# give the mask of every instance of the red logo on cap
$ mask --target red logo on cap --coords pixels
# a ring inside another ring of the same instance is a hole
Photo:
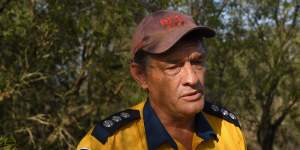
[[[183,16],[177,15],[173,16],[170,16],[160,19],[160,22],[161,26],[166,27],[169,29],[176,26],[181,25],[185,24],[184,23],[184,21],[182,17]]]

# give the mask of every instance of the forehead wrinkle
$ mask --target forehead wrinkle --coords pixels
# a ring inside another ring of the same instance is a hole
[[[172,48],[165,52],[160,54],[151,54],[151,58],[159,62],[172,63],[176,63],[190,59],[196,57],[193,53],[198,52],[201,56],[199,57],[204,57],[206,56],[206,52],[203,46],[201,41],[197,40],[182,40],[175,44]],[[191,58],[191,54],[193,54],[192,56]]]
[[[205,56],[205,52],[199,45],[196,49],[194,46],[190,46],[186,47],[182,47],[184,48],[174,50],[173,52],[168,55],[162,56],[157,59],[168,62],[174,62],[183,61],[189,59],[194,59],[198,57],[200,57],[200,58]]]

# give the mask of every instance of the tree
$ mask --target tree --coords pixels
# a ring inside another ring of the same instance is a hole
[[[136,103],[146,98],[146,94],[142,91],[130,77],[129,72],[131,34],[135,26],[146,14],[161,9],[172,9],[191,14],[198,23],[214,28],[218,33],[216,37],[205,41],[209,51],[207,83],[208,99],[231,108],[233,112],[238,113],[246,134],[249,149],[270,149],[279,147],[285,149],[296,149],[300,144],[297,138],[300,132],[299,87],[300,60],[299,53],[299,2],[279,0],[275,3],[270,0],[253,1],[243,0],[236,1],[222,0],[148,0],[126,1],[96,0],[67,0],[63,1],[49,0],[16,1],[8,0],[1,0],[0,5],[0,120],[0,148],[14,149],[18,148],[29,149],[73,149],[84,134],[96,123],[109,114]],[[290,143],[286,143],[285,138],[289,139]]]
[[[286,1],[259,1],[227,1],[215,2],[202,0],[204,1],[193,1],[201,5],[196,8],[197,12],[208,13],[207,17],[196,17],[202,22],[215,25],[219,32],[218,39],[209,43],[210,54],[209,65],[211,70],[208,74],[209,97],[220,104],[230,105],[242,114],[244,120],[249,122],[245,123],[248,131],[257,132],[257,141],[261,148],[265,150],[270,150],[280,145],[274,144],[274,140],[279,140],[276,135],[283,123],[292,114],[299,114],[299,89],[299,66],[299,4],[295,1],[288,2]],[[253,129],[251,124],[258,126]],[[235,108],[241,108],[244,110],[239,110]]]

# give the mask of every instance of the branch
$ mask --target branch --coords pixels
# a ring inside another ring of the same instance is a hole
[[[294,105],[296,104],[297,100],[298,99],[294,99],[289,106],[284,109],[283,112],[280,117],[276,120],[275,121],[272,126],[275,128],[277,128],[282,122],[291,110]]]
[[[298,16],[298,12],[300,8],[300,3],[295,6],[295,10],[293,15],[292,26],[291,28],[294,28],[296,25],[296,21]]]
[[[87,78],[88,76],[86,72],[82,70],[79,76],[75,82],[74,89],[75,87],[74,92],[77,93],[78,93],[82,85]]]
[[[226,6],[227,6],[228,2],[228,0],[224,0],[224,1],[216,16],[218,19],[219,17],[223,11]]]
[[[274,12],[274,19],[277,26],[279,26],[278,15],[280,3],[280,0],[277,0],[276,4],[276,8]]]
[[[189,5],[191,12],[191,16],[193,16],[197,18],[199,18],[200,14],[204,7],[204,4],[201,5],[199,1],[197,0],[193,1],[195,2],[191,2],[189,3],[190,7]],[[198,21],[197,23],[199,23]]]
[[[294,32],[292,31],[296,26],[297,22],[298,12],[300,8],[300,3],[296,5],[294,10],[293,17],[292,21],[291,28],[290,27],[287,33],[288,37],[292,37],[293,36],[289,36]]]
[[[264,104],[265,107],[271,107],[271,104],[272,106],[274,96],[279,83],[282,78],[277,76],[276,75],[275,79],[271,80],[270,86],[271,85],[266,94],[266,100]]]

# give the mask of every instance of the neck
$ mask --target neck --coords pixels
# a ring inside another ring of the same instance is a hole
[[[167,129],[169,128],[173,128],[179,130],[185,130],[190,131],[192,132],[194,128],[194,116],[192,117],[175,117],[177,116],[173,117],[167,115],[169,114],[158,113],[160,114],[157,114],[159,118],[162,123]]]
[[[191,115],[187,115],[172,113],[168,112],[168,110],[162,109],[154,103],[151,100],[150,102],[151,106],[154,111],[162,123],[165,127],[173,127],[185,129],[193,129],[195,116],[196,114]]]
[[[153,103],[150,101],[151,106],[163,125],[171,136],[173,138],[174,138],[183,145],[184,145],[186,149],[191,149],[192,145],[192,142],[194,127],[195,114],[193,115],[188,116],[180,115],[172,113],[169,113],[165,110],[161,109]]]

